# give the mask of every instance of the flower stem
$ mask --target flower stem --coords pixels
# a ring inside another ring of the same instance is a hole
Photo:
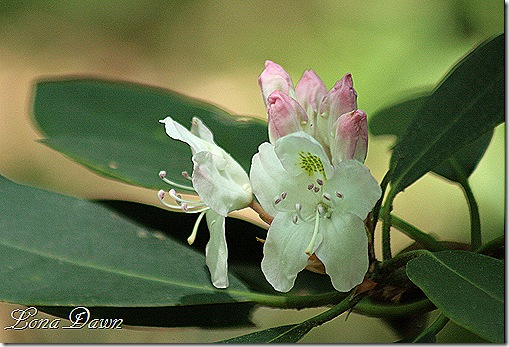
[[[425,338],[426,335],[430,335],[431,334],[435,336],[436,334],[442,330],[449,321],[449,318],[447,317],[441,312],[431,325],[419,334],[412,342],[414,342],[418,343],[422,342],[421,339]]]
[[[458,162],[451,158],[448,162],[452,167],[454,171],[457,176],[457,181],[461,186],[467,200],[469,208],[470,219],[471,229],[471,249],[474,251],[478,249],[482,245],[481,230],[479,211],[478,206],[468,181],[468,176]]]
[[[391,217],[391,222],[394,227],[412,239],[416,241],[422,245],[426,249],[430,251],[439,251],[446,250],[447,248],[431,236],[424,232],[407,222],[392,214]]]
[[[474,251],[481,247],[482,243],[481,232],[480,218],[478,206],[470,186],[467,180],[463,180],[459,183],[463,189],[466,198],[469,206],[470,219],[471,225],[471,247]]]
[[[272,222],[274,218],[266,212],[260,204],[254,199],[253,199],[250,204],[249,207],[251,207],[254,211],[258,213],[259,217],[266,223],[270,225]]]

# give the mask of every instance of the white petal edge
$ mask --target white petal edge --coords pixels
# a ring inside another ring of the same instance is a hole
[[[347,292],[362,282],[369,266],[368,251],[368,241],[363,220],[354,214],[348,213],[343,214],[335,212],[330,219],[323,219],[321,226],[321,231],[323,238],[322,242],[315,251],[316,255],[324,264],[326,273],[330,276],[333,285],[335,289],[341,292]]]
[[[222,157],[206,151],[202,151],[195,154],[192,159],[194,164],[192,179],[195,190],[206,205],[222,216],[226,216],[229,212],[247,207],[252,200],[252,191],[249,178],[240,165],[230,157],[228,155],[228,160]]]
[[[210,238],[205,250],[206,256],[206,264],[210,272],[213,285],[217,288],[227,288],[229,284],[228,279],[228,264],[227,266],[228,253],[225,235],[225,218],[212,210],[206,211],[206,219],[210,235]]]
[[[282,292],[288,292],[293,286],[298,273],[304,269],[307,265],[308,256],[305,251],[312,237],[314,227],[314,223],[303,223],[293,224],[292,217],[290,213],[281,212],[276,215],[269,229],[264,245],[264,256],[262,260],[262,270],[268,282],[272,285],[275,290]],[[319,245],[321,241],[321,235],[315,244]]]

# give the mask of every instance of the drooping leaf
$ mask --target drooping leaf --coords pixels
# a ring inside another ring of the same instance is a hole
[[[202,119],[215,135],[215,141],[228,152],[248,171],[250,166],[252,156],[257,152],[258,145],[267,140],[267,128],[264,122],[244,117],[235,117],[212,105],[168,90],[132,83],[118,82],[89,78],[70,78],[42,81],[36,84],[34,106],[35,122],[46,138],[42,141],[48,145],[100,174],[135,185],[156,189],[166,188],[158,176],[159,170],[166,170],[173,181],[188,183],[181,176],[182,171],[192,172],[191,152],[186,144],[171,139],[165,134],[164,125],[158,122],[168,115],[189,129],[193,116]]]
[[[210,304],[248,302],[249,291],[235,276],[230,276],[230,288],[226,290],[215,289],[211,284],[203,255],[161,234],[128,221],[106,208],[95,203],[17,184],[0,176],[0,277],[3,283],[0,287],[0,301],[28,305],[51,306],[103,306],[138,307]]]
[[[492,342],[500,343],[504,342],[504,262],[499,260],[475,253],[463,251],[443,251],[435,253],[424,254],[413,260],[407,264],[407,273],[409,278],[422,289],[431,301],[448,317],[459,325]]]
[[[459,62],[444,79],[430,96],[423,103],[417,116],[413,118],[406,131],[400,138],[394,149],[391,161],[391,174],[392,188],[396,193],[406,188],[427,172],[434,169],[439,165],[483,136],[485,142],[494,127],[504,121],[504,35],[501,35],[486,43],[481,45]],[[450,175],[446,170],[439,170],[440,174]],[[478,154],[472,156],[477,158]]]

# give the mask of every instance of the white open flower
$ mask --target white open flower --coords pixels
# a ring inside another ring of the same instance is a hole
[[[191,178],[185,171],[183,175],[192,181],[192,186],[181,185],[168,179],[164,171],[160,171],[160,177],[169,184],[175,187],[197,193],[199,197],[195,199],[185,199],[172,188],[168,194],[176,201],[176,205],[164,201],[165,192],[160,190],[158,196],[162,203],[171,208],[178,209],[188,213],[200,213],[188,241],[191,245],[195,238],[198,226],[205,215],[210,234],[210,238],[206,248],[206,262],[210,272],[213,285],[218,288],[224,288],[228,286],[227,268],[227,260],[228,254],[225,236],[225,218],[229,212],[247,207],[252,202],[252,191],[249,179],[242,167],[227,153],[214,142],[212,132],[197,118],[193,118],[191,129],[187,129],[180,124],[168,117],[160,122],[165,124],[166,133],[173,139],[182,141],[188,144],[192,149],[193,172]]]
[[[339,291],[348,291],[362,282],[368,268],[368,241],[363,221],[381,195],[381,189],[365,165],[356,159],[331,160],[321,144],[307,133],[300,131],[279,138],[274,144],[264,143],[259,147],[259,151],[253,158],[250,176],[253,190],[261,205],[274,219],[270,226],[264,246],[264,257],[262,261],[262,270],[270,284],[278,291],[287,292],[293,287],[297,274],[307,266],[309,257],[313,254],[324,264],[326,273],[330,276],[334,287]]]

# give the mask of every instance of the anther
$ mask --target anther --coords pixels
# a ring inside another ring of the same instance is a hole
[[[165,191],[163,190],[159,190],[158,195],[158,196],[160,200],[164,199],[165,193]]]
[[[309,184],[307,187],[308,190],[312,190],[314,188],[314,184]]]
[[[159,176],[162,180],[163,179],[166,177],[166,171],[161,171],[159,172]]]
[[[279,197],[274,201],[274,205],[275,203],[276,205],[280,203],[281,201],[281,197]]]
[[[321,190],[320,189],[319,187],[314,187],[314,189],[313,189],[315,193],[317,193]]]
[[[323,196],[323,198],[329,201],[331,201],[331,198],[329,194],[328,193],[324,193]]]
[[[190,179],[190,176],[187,171],[183,171],[182,174],[183,177],[187,179]]]
[[[335,195],[339,198],[342,199],[343,197],[343,195],[337,191],[335,191]]]
[[[283,192],[282,194],[281,192],[281,198],[284,199],[286,198],[287,194],[287,192]]]
[[[316,181],[317,181],[318,185],[321,185],[319,186],[323,185],[323,180],[322,180],[318,178]]]
[[[292,220],[293,224],[297,224],[298,220],[298,216],[299,215],[295,214],[292,216]]]
[[[187,212],[188,212],[188,208],[189,210],[187,203],[182,203],[181,206],[182,211]]]

